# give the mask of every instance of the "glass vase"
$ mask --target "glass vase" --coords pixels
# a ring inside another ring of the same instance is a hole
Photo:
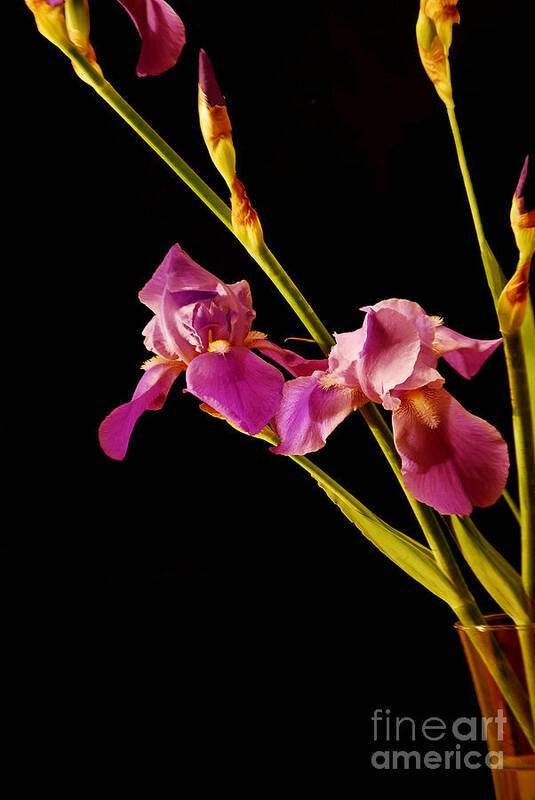
[[[535,677],[532,673],[535,665],[535,624],[516,626],[504,613],[485,616],[486,625],[472,626],[456,625],[470,670],[482,716],[489,720],[502,720],[501,724],[489,723],[486,727],[488,752],[494,754],[492,761],[492,775],[497,800],[535,800],[535,753],[509,705],[492,674],[497,675],[505,662],[511,668],[527,698],[527,703],[534,707],[533,691],[535,684]],[[529,698],[529,687],[533,693]]]

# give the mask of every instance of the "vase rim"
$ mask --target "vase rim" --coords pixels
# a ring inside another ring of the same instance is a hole
[[[484,614],[485,624],[465,625],[458,621],[454,622],[454,627],[458,630],[475,630],[484,631],[503,630],[526,629],[535,628],[535,622],[531,622],[519,624],[514,623],[509,616],[503,613]]]

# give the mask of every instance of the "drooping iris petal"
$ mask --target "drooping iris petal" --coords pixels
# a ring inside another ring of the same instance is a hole
[[[491,340],[484,340],[469,338],[442,325],[435,329],[435,338],[434,343],[437,354],[442,357],[458,372],[464,377],[468,379],[475,375],[488,358],[499,346],[502,342],[502,338]]]
[[[170,388],[185,366],[176,362],[166,363],[159,362],[147,369],[137,386],[131,401],[119,406],[106,417],[99,427],[99,439],[101,447],[107,455],[116,460],[122,460],[125,456],[132,431],[135,424],[143,412],[147,410],[158,410],[163,406]]]
[[[148,75],[158,75],[175,65],[180,55],[186,40],[184,26],[180,18],[167,2],[163,0],[118,0],[129,14],[137,29],[142,41],[141,51],[137,65],[137,74],[141,77]]]
[[[354,410],[368,401],[359,391],[336,384],[329,384],[330,373],[316,371],[310,376],[297,378],[284,383],[283,398],[273,423],[274,428],[281,441],[277,447],[271,448],[273,452],[285,455],[302,455],[316,451],[324,446],[328,435]]]
[[[254,341],[248,346],[260,351],[264,355],[282,366],[291,374],[295,377],[311,375],[314,371],[326,369],[328,362],[326,358],[322,359],[307,359],[287,349],[285,349],[264,338],[260,338]]]
[[[264,361],[245,347],[232,347],[226,352],[206,352],[196,357],[189,365],[186,374],[187,390],[206,403],[247,433],[254,434],[259,432],[273,417],[280,403],[284,379],[279,370]]]
[[[509,464],[507,445],[494,427],[484,420],[469,413],[446,390],[425,388],[406,395],[400,409],[393,414],[393,426],[395,445],[402,459],[402,474],[405,485],[413,496],[444,514],[470,515],[473,505],[489,506],[498,500],[506,484]]]

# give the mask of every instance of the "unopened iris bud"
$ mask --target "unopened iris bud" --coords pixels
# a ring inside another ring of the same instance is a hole
[[[524,194],[526,182],[528,175],[529,157],[526,157],[517,187],[513,197],[511,211],[511,223],[519,253],[519,261],[516,271],[502,292],[498,304],[498,315],[502,332],[509,334],[519,330],[523,322],[526,313],[529,297],[529,280],[531,263],[535,250],[535,208],[526,212]]]
[[[70,38],[79,50],[85,52],[89,45],[89,40],[90,22],[88,0],[65,0],[65,17],[67,30]]]
[[[71,44],[66,25],[64,6],[61,4],[52,5],[44,0],[25,0],[27,6],[33,13],[38,30],[44,37],[63,50]]]
[[[262,229],[257,213],[252,206],[244,186],[236,175],[236,156],[231,133],[232,129],[226,106],[225,99],[219,87],[210,61],[205,51],[201,49],[199,59],[199,116],[202,134],[210,155],[216,167],[225,180],[231,192],[232,227],[235,233],[245,247],[252,252],[258,251],[264,242]]]
[[[201,49],[199,59],[199,82],[198,103],[201,131],[210,156],[216,167],[230,188],[236,174],[236,156],[231,133],[232,129],[226,106],[225,99],[218,85],[209,59],[205,51]]]
[[[262,245],[264,241],[262,229],[257,212],[253,209],[243,183],[235,176],[231,188],[231,196],[232,226],[234,231],[247,250],[254,252],[258,250]]]
[[[448,107],[453,107],[452,90],[448,57],[452,39],[452,24],[460,22],[460,16],[456,7],[458,0],[420,0],[420,9],[416,27],[416,36],[420,57],[426,73],[433,83],[439,96]]]
[[[83,81],[91,83],[81,66],[72,58],[73,46],[84,56],[102,76],[102,71],[97,63],[94,50],[89,41],[89,12],[87,0],[34,0],[25,0],[27,6],[33,13],[39,32],[71,58],[72,65],[76,73]]]
[[[514,274],[501,293],[498,303],[497,312],[501,331],[505,334],[510,334],[519,330],[524,320],[527,308],[529,297],[529,280],[531,264],[531,259],[518,266]]]
[[[528,176],[529,156],[527,156],[525,160],[518,184],[513,197],[510,217],[512,229],[514,234],[519,253],[519,262],[529,261],[533,257],[535,250],[535,207],[527,211],[525,207],[525,202],[524,192],[526,181]]]

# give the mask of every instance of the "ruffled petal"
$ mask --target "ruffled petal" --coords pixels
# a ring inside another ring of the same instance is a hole
[[[471,513],[473,505],[489,506],[498,500],[506,484],[509,465],[507,446],[498,431],[486,421],[469,413],[444,389],[424,388],[406,395],[399,410],[393,414],[393,426],[395,445],[402,459],[402,473],[405,486],[415,498],[431,506],[441,513],[466,515]]]
[[[475,375],[488,358],[499,346],[502,342],[502,338],[491,340],[484,340],[469,338],[442,325],[435,329],[434,347],[438,355],[443,357],[452,367],[464,377],[468,379]]]
[[[137,74],[141,77],[148,75],[157,75],[167,70],[176,64],[186,41],[184,26],[180,18],[167,2],[163,0],[119,0],[134,22],[142,41],[141,51],[137,65]]]
[[[388,402],[391,390],[402,384],[413,374],[420,351],[421,340],[418,328],[409,318],[395,310],[385,307],[375,311],[369,308],[364,325],[366,333],[366,339],[358,360],[358,372],[359,384],[367,396],[375,402],[384,402],[386,407],[393,408],[399,406],[399,400],[394,398],[392,404]]]
[[[273,452],[285,455],[301,455],[316,451],[324,446],[328,435],[354,410],[368,401],[358,390],[331,383],[331,373],[318,371],[307,377],[301,377],[288,381],[284,386],[282,402],[273,422],[274,429],[281,440],[277,447],[271,448]]]
[[[194,261],[177,243],[168,252],[161,264],[139,294],[139,299],[157,315],[161,330],[167,342],[167,349],[183,353],[186,360],[191,360],[194,351],[200,352],[208,347],[210,339],[226,339],[232,344],[241,345],[248,334],[255,316],[249,285],[245,280],[232,284],[226,284]]]
[[[99,427],[99,439],[101,447],[107,455],[116,460],[122,460],[125,456],[132,431],[135,424],[143,412],[147,410],[158,410],[163,406],[170,388],[180,373],[184,370],[185,365],[174,363],[157,363],[146,371],[137,386],[131,401],[118,407],[107,416]]]
[[[187,390],[220,413],[236,426],[250,434],[256,434],[272,419],[280,403],[284,379],[279,370],[264,361],[245,347],[233,347],[226,352],[207,352],[196,357],[189,365],[186,373]]]
[[[366,338],[366,329],[364,326],[357,330],[334,335],[336,343],[330,351],[328,362],[330,371],[335,374],[340,383],[348,387],[358,386],[359,382],[358,373],[358,358],[365,344]]]
[[[253,339],[249,347],[259,350],[264,355],[285,368],[294,377],[311,375],[314,371],[326,369],[328,363],[326,358],[320,359],[307,359],[287,349],[281,347],[266,339],[260,338],[258,339]]]

